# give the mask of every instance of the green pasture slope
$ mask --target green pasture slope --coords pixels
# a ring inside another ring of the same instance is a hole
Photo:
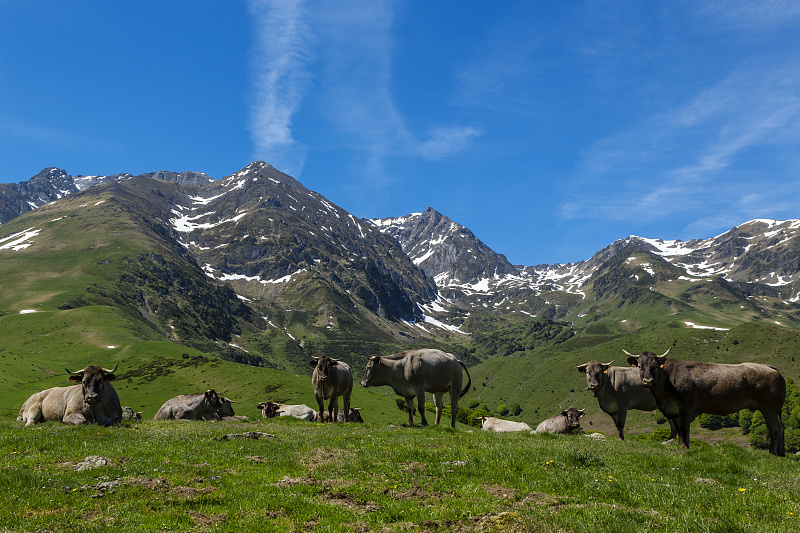
[[[54,422],[26,428],[6,417],[0,420],[0,499],[0,531],[96,532],[102,531],[305,532],[470,532],[474,531],[561,532],[792,532],[800,530],[800,462],[794,457],[782,458],[728,444],[711,446],[698,444],[688,451],[647,440],[597,440],[582,436],[502,434],[437,427],[405,427],[380,423],[324,425],[284,419],[256,419],[246,422],[126,422],[117,427],[73,427]],[[72,469],[89,456],[102,456],[108,465],[82,471]]]

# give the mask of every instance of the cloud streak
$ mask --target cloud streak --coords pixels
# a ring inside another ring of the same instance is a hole
[[[314,37],[306,18],[306,9],[303,0],[251,0],[248,6],[255,26],[255,44],[252,56],[252,64],[255,88],[255,100],[252,107],[250,129],[255,145],[256,157],[269,160],[276,166],[298,177],[302,170],[307,149],[294,138],[292,132],[292,120],[311,86],[313,76],[307,67],[313,53]]]

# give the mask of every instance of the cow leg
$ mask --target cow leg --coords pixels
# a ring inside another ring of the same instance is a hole
[[[413,426],[413,422],[414,406],[413,401],[414,397],[412,396],[406,398],[407,410],[409,417],[409,424],[408,422],[409,427]]]
[[[331,422],[338,422],[338,396],[332,396],[330,400],[328,408],[329,414],[331,418]]]
[[[611,415],[613,421],[614,421],[618,434],[620,440],[624,440],[624,428],[627,414],[627,410],[621,410],[616,413]]]
[[[434,402],[436,407],[436,414],[435,421],[437,425],[439,425],[441,417],[443,410],[443,393],[433,393]]]
[[[342,397],[343,401],[344,417],[344,422],[349,422],[350,402],[350,397],[351,391],[346,391]]]
[[[456,421],[458,413],[458,406],[460,391],[460,384],[459,387],[452,387],[450,392],[451,404],[450,402],[451,412],[451,428],[455,429],[456,425]]]
[[[85,418],[81,412],[75,412],[77,413],[72,413],[68,415],[65,415],[62,421],[67,424],[78,425],[86,424],[87,422]]]
[[[324,397],[320,395],[315,395],[315,397],[317,401],[319,409],[318,411],[320,419],[321,420],[319,421],[324,423],[324,417],[323,415],[325,411],[324,402]]]
[[[692,415],[685,412],[679,414],[679,417],[675,419],[678,433],[679,445],[688,449],[690,440],[690,424],[692,420]]]
[[[784,427],[779,413],[767,411],[761,411],[768,429],[770,438],[770,453],[777,456],[785,456],[784,435]]]
[[[675,438],[678,433],[676,424],[674,420],[672,419],[668,419],[668,421],[670,428],[670,440],[675,439]]]
[[[426,418],[425,411],[425,390],[417,390],[417,396],[418,408],[420,412],[421,420],[421,424],[423,427],[428,425]]]

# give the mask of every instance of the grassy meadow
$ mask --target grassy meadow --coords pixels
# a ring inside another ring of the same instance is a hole
[[[0,423],[0,497],[5,503],[0,509],[0,531],[88,532],[93,531],[316,531],[320,532],[481,531],[570,532],[703,531],[787,532],[800,530],[800,464],[795,457],[780,458],[730,444],[712,446],[696,443],[690,451],[648,440],[594,439],[584,436],[501,434],[433,426],[425,428],[380,423],[323,425],[286,419],[254,419],[244,422],[124,422],[120,427],[71,427],[55,422],[26,427],[6,417]],[[79,472],[73,469],[88,456],[102,456],[108,464]]]

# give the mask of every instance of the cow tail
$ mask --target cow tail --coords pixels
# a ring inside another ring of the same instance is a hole
[[[467,374],[468,378],[468,382],[466,386],[461,392],[459,396],[459,398],[463,397],[468,391],[471,385],[471,379],[470,375],[466,366],[463,362],[459,361],[458,360],[459,363]]]

